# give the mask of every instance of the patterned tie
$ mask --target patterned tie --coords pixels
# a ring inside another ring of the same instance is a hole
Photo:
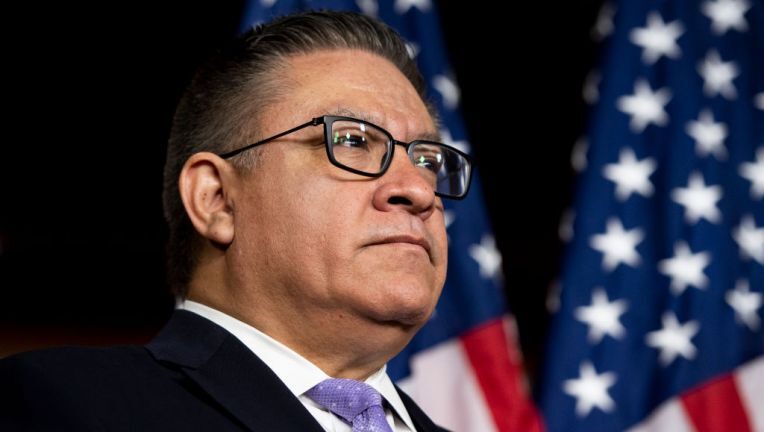
[[[317,403],[351,424],[353,432],[393,432],[387,422],[382,404],[382,396],[369,385],[355,380],[330,378],[323,381],[309,390],[305,394]]]

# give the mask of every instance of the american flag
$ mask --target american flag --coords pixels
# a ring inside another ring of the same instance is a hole
[[[605,3],[592,33],[602,40],[600,69],[589,75],[583,95],[592,106],[587,135],[575,146],[573,164],[580,171],[574,207],[561,230],[569,242],[560,280],[558,310],[552,324],[539,399],[549,431],[764,431],[764,327],[762,323],[764,288],[764,2],[744,0],[624,0]]]
[[[468,197],[462,201],[447,201],[445,214],[449,241],[449,266],[446,285],[433,317],[419,332],[405,350],[388,364],[388,374],[440,425],[455,431],[540,431],[539,418],[524,387],[512,319],[506,312],[501,279],[501,257],[496,247],[483,201],[480,182],[475,174]],[[410,55],[415,58],[429,88],[431,101],[437,104],[442,124],[441,136],[444,142],[469,153],[470,147],[459,109],[460,91],[448,64],[435,5],[430,0],[291,1],[262,0],[250,3],[245,9],[243,23],[245,28],[297,10],[316,9],[350,10],[377,17],[396,29],[407,41]]]

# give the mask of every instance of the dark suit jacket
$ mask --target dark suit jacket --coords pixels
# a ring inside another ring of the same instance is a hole
[[[319,432],[323,430],[299,401],[269,368],[234,336],[209,320],[187,311],[176,311],[164,329],[148,345],[101,348],[63,348],[27,353],[0,360],[0,431],[32,430],[79,431],[312,431]],[[399,390],[402,399],[417,429],[424,432],[440,431],[409,397]]]

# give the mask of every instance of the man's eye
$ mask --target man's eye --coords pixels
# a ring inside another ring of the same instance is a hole
[[[440,170],[442,163],[442,155],[438,154],[434,154],[432,155],[421,155],[417,156],[414,162],[417,167],[420,167],[436,173]]]
[[[341,146],[351,148],[364,148],[368,146],[368,142],[366,137],[360,132],[351,131],[341,132],[336,131],[334,135],[333,140],[333,144],[336,146]]]

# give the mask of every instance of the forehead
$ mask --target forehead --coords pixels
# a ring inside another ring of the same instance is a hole
[[[326,114],[343,115],[360,118],[387,128],[393,133],[430,132],[434,130],[434,124],[426,106],[411,83],[391,62],[375,54],[360,50],[336,49],[293,56],[288,59],[286,72],[283,76],[286,90],[280,100],[270,109],[271,115],[287,124],[303,122],[307,119]]]

